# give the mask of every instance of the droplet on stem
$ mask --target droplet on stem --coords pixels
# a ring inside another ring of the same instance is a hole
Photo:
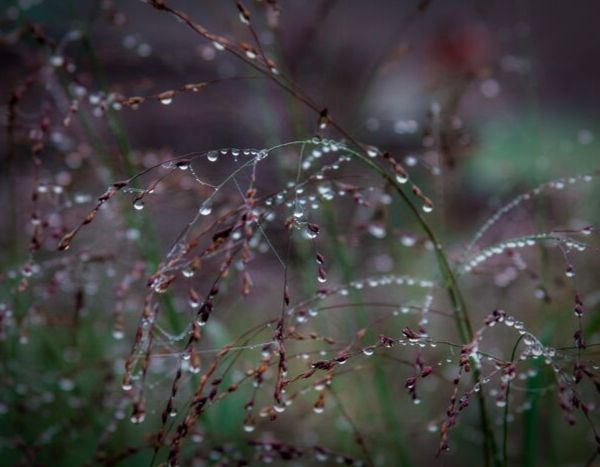
[[[134,209],[139,211],[144,209],[144,202],[142,199],[138,199],[134,201],[133,205]]]
[[[207,216],[211,214],[212,210],[212,206],[210,202],[206,201],[200,206],[199,213],[204,216]]]

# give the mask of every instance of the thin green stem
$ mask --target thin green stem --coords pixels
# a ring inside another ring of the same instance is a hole
[[[337,393],[333,388],[329,385],[328,390],[335,400],[338,407],[342,415],[346,420],[349,424],[353,432],[355,440],[363,452],[364,457],[366,462],[369,467],[373,467],[375,464],[369,451],[365,443],[365,439],[356,423],[352,419],[350,415],[345,408],[340,398]]]
[[[377,396],[376,399],[378,403],[388,432],[396,435],[395,448],[399,461],[400,465],[407,467],[411,465],[411,461],[406,447],[400,439],[401,427],[402,425],[398,415],[397,411],[389,409],[394,406],[392,396],[389,389],[382,366],[379,361],[375,361],[373,367],[374,376],[372,381],[372,385]],[[332,241],[336,264],[338,265],[344,281],[349,284],[354,278],[351,263],[345,250],[339,240],[338,236],[337,227],[332,210],[327,206],[325,213],[329,221],[327,225]],[[355,304],[357,310],[356,319],[356,323],[360,328],[367,329],[368,321],[361,294],[358,290],[351,288],[350,294]],[[373,338],[372,332],[368,329],[367,334],[367,338]]]

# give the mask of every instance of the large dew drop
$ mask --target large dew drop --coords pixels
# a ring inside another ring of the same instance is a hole
[[[406,174],[402,174],[398,173],[395,178],[396,178],[396,181],[400,184],[404,184],[408,181],[408,177]]]
[[[204,202],[199,209],[199,213],[204,216],[207,216],[211,214],[212,210],[212,206],[210,202]]]

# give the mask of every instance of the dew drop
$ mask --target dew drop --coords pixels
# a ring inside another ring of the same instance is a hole
[[[575,276],[575,272],[572,266],[568,266],[565,272],[565,275],[570,278],[574,277]]]
[[[531,352],[534,357],[538,357],[542,355],[543,353],[543,349],[540,345],[536,345],[532,347]]]
[[[534,339],[534,338],[529,335],[526,335],[523,339],[524,344],[527,346],[532,346],[536,343]],[[515,327],[516,329],[516,326]]]
[[[405,174],[398,173],[395,177],[397,182],[400,184],[404,184],[407,183],[408,179],[408,176]]]
[[[210,151],[207,155],[207,160],[211,162],[216,162],[218,159],[218,155],[217,151]]]
[[[211,214],[212,210],[212,206],[210,202],[206,201],[201,206],[199,210],[199,213],[204,216],[207,216]]]
[[[367,155],[372,158],[378,157],[377,156],[379,152],[377,148],[371,146],[367,148]]]
[[[369,356],[373,355],[374,353],[374,347],[370,346],[368,347],[364,347],[362,351],[364,355]]]
[[[296,317],[296,321],[299,323],[305,323],[307,320],[306,315],[302,314],[298,314]]]
[[[137,424],[141,423],[143,422],[145,418],[145,414],[143,413],[138,414],[132,415],[130,419],[132,423]]]
[[[68,392],[73,390],[75,386],[75,384],[72,379],[66,378],[61,378],[59,382],[59,386],[62,391]]]
[[[207,320],[201,317],[195,322],[200,326],[205,326],[207,324]]]
[[[140,211],[144,209],[144,201],[141,199],[137,199],[133,204],[134,209]]]
[[[385,237],[386,235],[386,231],[385,227],[381,224],[377,223],[374,223],[369,225],[367,229],[370,234],[376,238],[380,239]]]
[[[51,65],[54,67],[58,67],[56,68],[63,66],[65,61],[64,57],[59,55],[52,55],[49,60]]]

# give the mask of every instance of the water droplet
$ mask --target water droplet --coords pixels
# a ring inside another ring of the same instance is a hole
[[[135,200],[133,204],[134,209],[139,211],[143,209],[144,209],[144,201],[141,199],[137,199],[139,200]]]
[[[373,355],[375,350],[376,349],[372,346],[364,347],[362,351],[364,355],[369,356]]]
[[[21,268],[21,274],[25,277],[31,277],[33,274],[33,269],[32,265],[28,263]]]
[[[205,326],[207,324],[207,320],[203,317],[201,317],[195,322],[200,326]]]
[[[305,314],[298,314],[296,317],[296,321],[299,323],[305,323],[307,320],[307,318]]]
[[[49,60],[51,65],[54,67],[58,67],[56,68],[63,66],[63,65],[65,61],[64,57],[60,55],[52,55]]]
[[[137,424],[141,423],[143,422],[145,418],[145,414],[143,413],[140,413],[132,415],[130,419],[132,423]]]
[[[426,203],[422,205],[422,210],[426,213],[431,213],[433,210],[433,206],[430,204]]]
[[[245,432],[247,432],[249,433],[254,431],[255,430],[255,426],[252,424],[244,424],[243,428]]]
[[[377,148],[371,146],[367,148],[367,155],[372,158],[374,158],[378,156],[379,152]]]
[[[404,159],[404,163],[408,166],[411,167],[415,166],[418,162],[418,160],[415,156],[411,155],[407,155]]]
[[[373,223],[369,225],[367,229],[370,234],[377,238],[384,238],[386,235],[386,231],[385,227],[381,224],[377,223]]]
[[[210,151],[207,155],[207,160],[211,162],[216,162],[218,159],[218,155],[217,151]]]
[[[534,345],[531,350],[531,352],[534,357],[538,357],[542,355],[543,353],[543,347],[539,345]]]
[[[206,201],[200,206],[199,213],[204,216],[207,216],[211,214],[212,210],[212,205],[210,202]]]
[[[436,423],[434,422],[429,422],[427,426],[427,431],[431,433],[434,433],[438,431],[438,427]]]
[[[72,391],[75,388],[75,384],[71,379],[67,378],[61,378],[59,382],[59,385],[60,389],[66,392]]]
[[[574,277],[575,276],[575,272],[572,266],[568,266],[565,272],[565,275],[570,278]]]
[[[527,346],[531,346],[535,344],[536,342],[534,338],[530,335],[526,335],[523,339],[524,344]],[[516,326],[515,327],[516,329]]]
[[[407,175],[403,173],[397,173],[395,179],[396,177],[396,181],[400,184],[405,184],[408,180],[408,175]]]

